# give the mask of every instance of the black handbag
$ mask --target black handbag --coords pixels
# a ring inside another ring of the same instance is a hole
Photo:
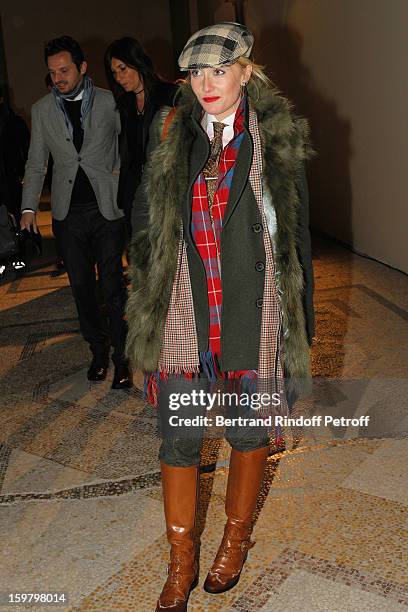
[[[6,260],[18,254],[19,250],[19,233],[13,217],[8,212],[6,205],[2,204],[0,207],[0,260]]]

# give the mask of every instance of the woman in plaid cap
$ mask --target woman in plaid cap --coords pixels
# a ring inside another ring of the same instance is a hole
[[[128,354],[134,365],[146,372],[146,391],[150,401],[157,401],[163,418],[169,405],[170,388],[208,388],[208,381],[220,380],[237,381],[242,385],[279,383],[284,377],[289,404],[309,377],[309,347],[313,334],[313,281],[304,162],[309,155],[307,122],[292,115],[289,103],[273,87],[260,68],[250,60],[253,38],[247,27],[232,23],[221,23],[196,32],[187,43],[179,59],[180,69],[189,72],[186,84],[181,86],[177,110],[163,108],[152,125],[150,144],[151,156],[134,204],[145,213],[146,227],[133,241],[133,289],[128,302]],[[185,610],[190,592],[198,582],[198,547],[195,536],[201,436],[172,435],[163,437],[160,453],[164,506],[168,539],[171,546],[169,574],[157,605],[157,610]],[[221,545],[203,586],[208,593],[221,593],[236,585],[251,545],[252,518],[269,451],[266,432],[240,427],[225,432],[232,447],[225,506],[227,520]]]

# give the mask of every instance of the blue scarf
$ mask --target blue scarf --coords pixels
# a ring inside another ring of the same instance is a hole
[[[52,90],[57,106],[61,111],[63,113],[66,125],[72,139],[73,137],[73,127],[70,119],[65,109],[64,100],[74,100],[83,90],[83,94],[81,106],[81,125],[84,130],[84,122],[87,115],[92,107],[95,91],[94,85],[92,80],[89,76],[85,75],[75,89],[67,94],[63,94],[54,86]]]

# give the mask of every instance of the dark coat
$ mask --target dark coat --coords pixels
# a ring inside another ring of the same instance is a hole
[[[129,118],[131,111],[131,106],[135,106],[135,96],[133,92],[124,94],[122,101],[118,105],[121,118],[121,131],[119,143],[121,163],[118,192],[118,206],[124,210],[129,216],[132,206],[136,190],[140,183],[146,156],[146,151],[148,143],[150,126],[155,115],[158,109],[164,106],[172,106],[177,89],[177,85],[170,83],[160,81],[151,93],[147,99],[143,118],[142,141],[141,146],[142,156],[138,164],[135,164],[130,152],[129,141]]]
[[[22,183],[30,140],[30,134],[27,126],[24,120],[1,103],[0,108],[0,197],[1,203],[5,203],[8,209],[18,220],[20,210],[22,191]]]
[[[191,192],[195,179],[206,163],[209,153],[209,141],[200,124],[201,107],[195,102],[187,87],[165,142],[159,144],[152,155],[135,202],[142,220],[144,209],[149,211],[148,226],[134,241],[132,258],[134,283],[127,310],[129,328],[127,350],[132,363],[149,372],[156,368],[161,346],[161,339],[169,303],[177,258],[180,220],[183,224],[194,303],[199,350],[206,350],[208,341],[208,303],[204,267],[190,234]],[[288,102],[274,91],[262,88],[259,102],[250,102],[257,114],[263,153],[263,177],[271,195],[276,217],[277,229],[274,243],[275,265],[281,293],[284,332],[284,362],[286,373],[293,378],[306,378],[309,372],[309,343],[313,335],[313,278],[308,221],[308,201],[303,162],[311,153],[307,145],[308,130],[306,121],[292,117]],[[222,363],[222,370],[257,369],[258,365],[264,272],[263,266],[256,265],[265,261],[260,214],[248,179],[253,151],[252,139],[246,127],[241,145],[222,228],[221,255],[223,276]],[[159,142],[161,129],[159,119],[152,141]]]

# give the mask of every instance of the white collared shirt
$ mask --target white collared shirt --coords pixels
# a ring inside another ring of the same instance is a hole
[[[234,135],[234,128],[235,112],[221,121],[226,126],[223,131],[223,137],[222,135],[223,144],[223,148],[225,148],[229,142],[233,139]],[[214,133],[213,122],[219,122],[215,116],[210,114],[204,113],[201,123],[202,127],[206,132],[208,136],[210,141],[214,138]]]

